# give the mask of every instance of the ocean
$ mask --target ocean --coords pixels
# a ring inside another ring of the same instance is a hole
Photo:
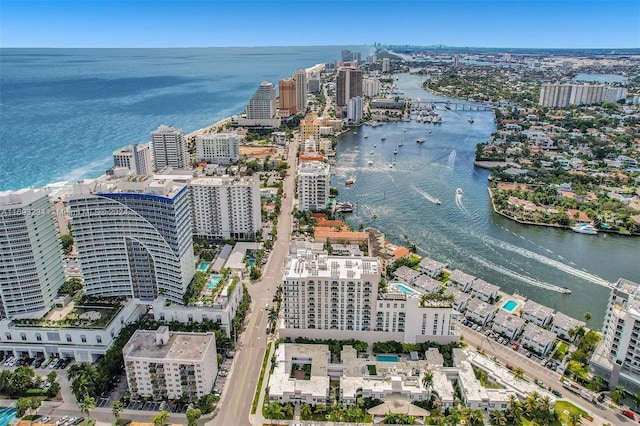
[[[112,165],[111,153],[122,146],[150,141],[150,132],[162,124],[172,125],[189,133],[244,110],[248,101],[262,81],[272,82],[277,87],[278,80],[289,76],[297,69],[338,60],[343,49],[361,52],[363,58],[372,52],[368,46],[325,46],[319,47],[201,48],[167,49],[0,49],[0,190],[14,190],[25,187],[40,187],[50,183],[99,176]]]

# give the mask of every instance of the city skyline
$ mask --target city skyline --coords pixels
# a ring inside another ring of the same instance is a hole
[[[560,2],[532,1],[442,1],[422,2],[403,0],[390,4],[378,1],[327,2],[320,4],[308,1],[291,2],[241,1],[143,1],[4,1],[0,21],[1,47],[114,47],[229,47],[284,46],[394,44],[431,45],[445,45],[453,47],[556,48],[640,48],[640,20],[631,18],[640,16],[640,4],[630,1],[578,1],[568,0]],[[173,22],[178,24],[157,26],[157,22]],[[284,20],[288,23],[284,26],[275,25]],[[336,14],[342,15],[343,19],[336,19]]]

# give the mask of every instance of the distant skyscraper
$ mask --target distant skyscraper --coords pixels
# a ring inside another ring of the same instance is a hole
[[[352,52],[349,50],[342,50],[341,55],[341,61],[344,62],[348,62],[352,60]]]
[[[296,103],[296,81],[292,78],[285,79],[281,79],[279,82],[279,108],[281,116],[284,116],[284,114],[293,115],[297,114]]]
[[[459,61],[459,55],[457,54],[455,54],[453,58],[453,66],[456,68],[458,68],[460,64]]]
[[[385,73],[390,72],[390,59],[388,58],[382,58],[382,72]]]
[[[261,83],[259,87],[250,100],[247,106],[247,119],[273,119],[276,115],[276,93],[273,84],[265,81]]]
[[[378,79],[370,78],[366,78],[368,79],[363,79],[363,94],[364,96],[372,98],[379,94],[380,90],[380,83]]]
[[[626,97],[626,89],[622,88],[611,87],[603,85],[546,83],[541,86],[539,102],[540,106],[552,108],[562,108],[571,105],[587,105],[596,104],[607,101],[617,101]]]
[[[308,89],[309,93],[319,93],[321,88],[321,84],[319,75],[315,74],[308,81]]]
[[[138,144],[122,148],[113,153],[114,167],[121,167],[129,169],[134,174],[140,176],[147,176],[153,174],[153,163],[151,149],[151,143],[144,144]]]
[[[187,150],[183,131],[175,128],[171,126],[161,125],[158,129],[152,132],[152,143],[155,171],[168,166],[175,168],[185,168],[189,166],[189,156]]]
[[[349,99],[363,95],[363,71],[360,69],[352,67],[339,68],[336,80],[336,89],[337,107],[343,107],[347,106]]]
[[[162,294],[169,300],[181,304],[183,296],[195,272],[190,210],[187,185],[150,178],[144,181],[134,181],[127,179],[116,180],[103,177],[96,180],[83,181],[76,185],[73,193],[68,200],[78,255],[86,293],[95,296],[123,296],[151,300]]]
[[[292,76],[296,83],[296,108],[297,112],[305,114],[307,105],[307,94],[308,92],[306,71],[303,69],[299,69],[294,72],[293,76]]]
[[[0,318],[28,317],[39,318],[45,315],[52,306],[58,290],[65,280],[62,259],[63,255],[52,206],[45,191],[30,189],[24,189],[17,191],[0,191]]]
[[[571,98],[571,85],[563,84],[543,84],[541,87],[539,105],[544,107],[559,108],[568,106]]]
[[[361,97],[354,97],[349,100],[347,111],[347,117],[350,122],[358,122],[362,120],[363,116],[363,102]]]
[[[235,132],[230,133],[223,133],[205,134],[196,136],[196,161],[206,161],[215,164],[227,164],[240,160],[240,141],[242,138]]]

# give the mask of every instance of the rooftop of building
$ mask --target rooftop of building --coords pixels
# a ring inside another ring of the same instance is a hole
[[[104,175],[95,179],[85,179],[80,181],[74,185],[74,195],[105,194],[141,194],[171,198],[175,197],[185,186],[185,182],[181,182],[182,179],[162,178],[157,175],[152,177],[142,176],[129,176],[116,178]],[[190,175],[193,176],[193,171]]]
[[[582,327],[586,325],[586,323],[571,317],[561,312],[555,314],[553,321],[553,326],[554,326],[563,330],[568,330],[572,329],[576,327]]]
[[[321,276],[326,277],[338,277],[352,279],[359,279],[364,275],[370,275],[379,276],[379,262],[377,258],[371,257],[341,256],[331,256],[324,254],[315,253],[310,250],[299,250],[295,256],[290,257],[285,269],[285,278],[290,279]]]
[[[526,321],[519,317],[509,313],[503,310],[499,310],[496,314],[494,318],[494,324],[502,327],[509,330],[515,330],[525,325]]]
[[[105,329],[113,320],[129,301],[121,297],[95,299],[88,297],[84,297],[77,301],[60,299],[65,305],[52,308],[43,318],[21,319],[13,319],[12,324],[17,327],[36,327],[58,329]]]
[[[437,261],[428,257],[424,257],[419,263],[419,266],[425,269],[427,269],[433,271],[444,268],[448,265],[447,264],[442,262]]]
[[[554,310],[551,308],[540,304],[534,301],[529,299],[523,304],[522,310],[523,314],[527,314],[540,319],[545,319],[553,314]]]
[[[394,276],[408,283],[412,281],[422,274],[420,272],[403,265],[395,271],[394,272]]]
[[[464,284],[469,283],[476,279],[477,278],[464,272],[456,269],[456,270],[451,271],[449,278],[449,280],[458,283]]]
[[[481,279],[475,279],[471,287],[475,291],[482,294],[486,295],[490,295],[495,293],[499,291],[500,287],[496,285],[487,282]]]
[[[167,342],[157,340],[161,330],[156,331],[146,330],[137,330],[123,349],[125,356],[131,358],[153,359],[169,361],[179,361],[202,362],[208,349],[211,344],[215,344],[215,338],[213,333],[197,333],[169,332]]]
[[[466,310],[468,313],[472,313],[481,317],[485,317],[494,312],[496,309],[495,307],[477,298],[471,298],[468,303]]]
[[[521,339],[527,339],[537,343],[542,346],[546,346],[548,344],[552,342],[557,338],[556,334],[552,332],[542,328],[533,323],[528,323],[526,326]]]
[[[430,277],[427,275],[421,274],[414,280],[413,285],[427,292],[431,292],[438,291],[443,285],[443,283]]]

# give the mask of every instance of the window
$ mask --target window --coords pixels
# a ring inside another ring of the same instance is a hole
[[[42,341],[42,337],[40,333],[36,333],[36,335],[35,336],[37,341]]]
[[[80,335],[80,338],[82,343],[86,343],[87,342],[86,335]]]
[[[22,341],[26,341],[27,339],[26,333],[21,333],[20,336]]]
[[[96,339],[97,343],[100,344],[102,343],[102,337],[98,335],[97,334]]]
[[[66,341],[68,342],[72,342],[72,338],[70,334],[67,334],[66,337]]]
[[[12,340],[12,338],[11,333],[8,332],[5,334],[6,340]]]

